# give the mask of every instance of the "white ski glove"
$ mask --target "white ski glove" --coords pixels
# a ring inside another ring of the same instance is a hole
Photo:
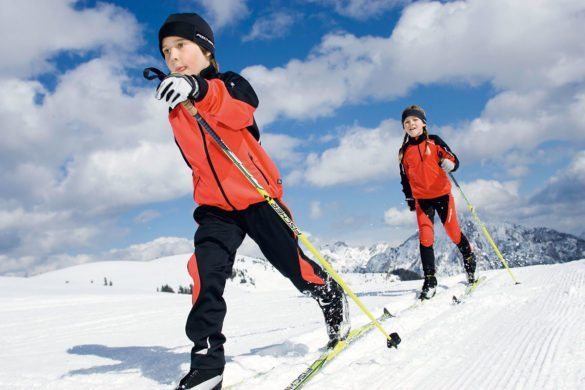
[[[156,99],[161,100],[165,100],[171,109],[173,109],[180,103],[189,99],[195,99],[198,97],[200,88],[196,77],[178,74],[171,74],[164,79],[159,85],[156,91]]]
[[[455,167],[455,163],[450,160],[445,158],[445,159],[442,160],[440,164],[441,167],[447,174],[451,172]]]

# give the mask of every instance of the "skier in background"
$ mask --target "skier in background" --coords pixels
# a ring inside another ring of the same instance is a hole
[[[222,330],[226,309],[223,293],[235,259],[236,251],[247,234],[256,242],[268,261],[280,272],[291,281],[298,290],[315,298],[324,314],[330,347],[349,334],[347,301],[341,287],[301,251],[295,235],[209,136],[181,103],[189,98],[201,115],[289,216],[289,212],[282,201],[283,191],[280,175],[275,165],[259,143],[259,130],[254,118],[254,112],[259,103],[255,92],[246,79],[233,72],[220,73],[215,54],[214,34],[206,21],[197,14],[171,14],[159,30],[159,48],[170,73],[159,85],[155,97],[169,106],[169,119],[176,143],[185,161],[192,171],[194,198],[198,205],[193,216],[199,226],[195,235],[195,251],[188,263],[188,270],[194,282],[191,310],[186,323],[186,333],[193,343],[190,372],[179,382],[178,390],[194,388],[202,390],[221,389],[225,362],[224,349],[225,337]]]
[[[456,156],[442,139],[436,135],[429,134],[426,125],[426,112],[419,106],[413,105],[406,108],[402,113],[402,124],[406,134],[399,152],[401,182],[406,201],[410,210],[416,212],[419,234],[421,260],[424,274],[424,282],[419,299],[429,299],[433,297],[436,291],[437,282],[435,274],[435,259],[433,246],[434,240],[434,216],[437,212],[449,238],[456,244],[462,255],[468,283],[473,284],[476,280],[475,274],[476,266],[475,256],[468,240],[461,230],[457,219],[455,203],[451,191],[451,185],[447,174],[456,170],[459,166],[459,162]]]

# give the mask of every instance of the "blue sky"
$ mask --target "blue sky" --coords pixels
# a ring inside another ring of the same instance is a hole
[[[316,243],[342,240],[357,246],[382,241],[398,244],[416,230],[414,216],[406,209],[400,188],[396,154],[403,136],[399,115],[405,106],[418,103],[426,109],[431,133],[439,134],[462,160],[456,176],[483,219],[549,227],[573,234],[583,234],[585,168],[585,4],[580,0],[469,0],[465,1],[335,0],[248,1],[244,0],[85,1],[55,0],[48,2],[2,0],[0,81],[0,274],[34,273],[83,262],[112,259],[144,259],[190,251],[194,229],[190,174],[173,142],[164,106],[153,98],[156,85],[142,79],[141,72],[145,66],[164,67],[157,48],[157,30],[168,14],[176,12],[199,12],[213,25],[220,69],[238,71],[252,83],[261,101],[256,117],[261,127],[263,144],[276,161],[285,179],[285,199],[301,229],[311,235]],[[463,200],[454,190],[460,213],[467,213]],[[241,252],[254,254],[255,248],[247,241]]]

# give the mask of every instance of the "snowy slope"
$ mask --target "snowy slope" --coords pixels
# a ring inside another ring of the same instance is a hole
[[[515,286],[503,270],[483,272],[489,278],[468,301],[458,306],[451,305],[451,297],[464,291],[463,275],[440,278],[440,291],[435,299],[414,310],[400,312],[412,303],[420,282],[401,282],[374,274],[343,275],[369,309],[378,314],[384,306],[399,316],[383,324],[387,331],[398,331],[403,340],[399,350],[387,350],[382,334],[376,330],[342,354],[308,385],[306,389],[421,389],[517,389],[572,389],[585,388],[585,273],[585,260],[513,269],[521,284]],[[190,296],[180,294],[157,293],[155,289],[166,282],[174,287],[190,283],[185,271],[186,256],[175,256],[146,263],[132,262],[94,263],[66,269],[26,279],[0,277],[0,389],[170,389],[188,367],[190,345],[184,334],[184,324],[190,305]],[[283,389],[316,356],[326,339],[320,311],[312,300],[302,296],[285,280],[263,264],[248,258],[239,258],[236,268],[247,270],[246,279],[254,278],[254,284],[241,284],[239,276],[229,282],[226,291],[228,314],[225,325],[227,362],[224,385],[244,389]],[[356,325],[366,322],[365,316],[352,304],[352,321]],[[103,277],[113,280],[113,286],[103,286]]]

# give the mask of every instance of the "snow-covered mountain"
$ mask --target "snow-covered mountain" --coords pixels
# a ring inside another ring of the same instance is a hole
[[[369,259],[377,254],[382,253],[391,248],[389,244],[381,242],[368,247],[364,246],[350,246],[344,242],[339,241],[332,244],[326,244],[320,247],[320,251],[323,256],[334,265],[336,270],[340,272],[353,272],[353,271],[365,268]]]
[[[542,227],[531,228],[509,223],[484,223],[488,231],[510,267],[516,267],[539,264],[548,264],[559,263],[585,258],[585,241],[575,236]],[[364,272],[386,272],[399,268],[411,270],[422,274],[419,250],[418,234],[414,234],[397,248],[390,248],[373,256],[368,260]],[[440,223],[435,228],[435,255],[438,274],[447,275],[452,275],[463,272],[462,260],[457,248],[447,237]],[[480,269],[496,269],[504,267],[482,232],[472,220],[461,218],[462,230],[468,237],[477,255]]]

